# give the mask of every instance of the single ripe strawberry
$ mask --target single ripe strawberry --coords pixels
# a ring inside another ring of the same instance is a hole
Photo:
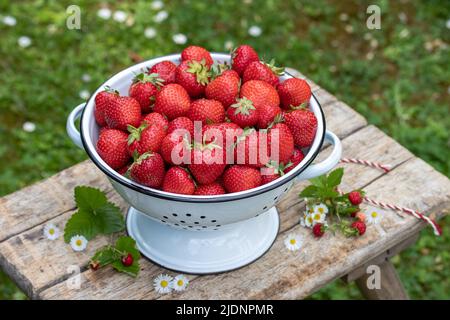
[[[232,52],[232,69],[236,71],[241,77],[247,67],[250,63],[255,61],[259,61],[259,59],[258,55],[254,49],[251,46],[247,45],[241,45]]]
[[[223,149],[214,144],[214,142],[205,145],[201,144],[195,144],[192,153],[191,164],[187,165],[190,171],[194,177],[197,182],[201,184],[208,184],[214,182],[223,172],[226,166],[223,155]]]
[[[104,91],[99,92],[95,97],[95,103],[94,116],[98,125],[102,127],[106,126],[105,115],[104,116],[105,111],[109,108],[113,100],[119,96],[119,93],[115,90],[111,89],[110,87],[106,87]]]
[[[209,83],[205,89],[205,96],[209,99],[220,101],[226,110],[230,105],[236,102],[236,98],[239,96],[239,92],[240,80],[238,75],[234,76],[231,74],[223,74]],[[227,71],[234,72],[233,70],[229,70]]]
[[[89,264],[91,270],[95,271],[99,269],[100,267],[100,263],[97,261],[91,261]]]
[[[167,134],[169,134],[177,130],[184,130],[190,133],[190,139],[193,140],[194,132],[194,124],[192,120],[187,117],[180,117],[176,118],[170,122],[168,127]]]
[[[113,169],[118,169],[126,165],[130,158],[127,148],[127,142],[128,136],[125,132],[115,129],[108,129],[108,128],[101,131],[97,143],[97,151],[102,159]]]
[[[260,61],[255,61],[250,63],[245,70],[243,74],[243,81],[244,83],[251,80],[260,80],[265,81],[275,87],[279,84],[279,77],[284,73],[284,68],[280,68],[275,66],[274,65],[273,59],[269,65],[265,63]]]
[[[294,107],[298,107],[304,104],[308,103],[311,97],[311,88],[305,80],[296,78],[290,78],[281,83],[277,86],[277,90],[280,98],[282,107],[285,109],[289,109],[293,106]]]
[[[209,68],[204,61],[200,62],[196,61],[182,61],[178,66],[176,70],[176,82],[180,85],[185,88],[188,94],[193,98],[201,96],[204,92],[207,84],[208,84],[210,75]]]
[[[179,194],[183,194],[192,195],[195,190],[195,186],[194,182],[192,178],[186,169],[178,166],[174,166],[169,169],[166,174],[164,180],[162,188],[163,191],[175,193]]]
[[[348,198],[351,203],[356,206],[362,203],[362,199],[363,200],[360,192],[358,191],[353,191],[348,194]]]
[[[223,150],[224,163],[230,164],[234,164],[234,148],[238,138],[242,135],[243,129],[236,124],[231,122],[222,122],[224,123],[216,124],[206,125],[202,127],[202,142],[207,144],[212,142]]]
[[[309,147],[312,143],[314,139],[316,133],[317,127],[317,120],[313,112],[307,109],[302,108],[284,113],[284,122],[289,128],[294,138],[295,145],[301,148],[305,147]]]
[[[184,88],[178,84],[170,84],[162,87],[160,91],[157,93],[154,107],[154,111],[160,113],[164,115],[170,120],[174,119],[178,117],[183,116],[187,114],[190,108],[190,98],[188,94]]]
[[[154,188],[158,188],[162,185],[165,174],[165,167],[164,162],[160,154],[151,152],[146,152],[137,158],[131,167],[130,172],[130,177],[135,181],[146,186]]]
[[[236,164],[242,164],[253,167],[257,168],[261,168],[270,161],[268,143],[269,139],[267,133],[262,131],[257,131],[252,128],[246,128],[242,133],[237,139],[234,150],[234,159]]]
[[[316,223],[313,227],[312,231],[313,231],[314,236],[319,238],[323,236],[326,230],[326,228],[324,224],[320,223]]]
[[[295,147],[294,146],[294,150],[287,164],[285,169],[285,173],[287,173],[293,169],[304,159],[304,155],[302,151],[299,148]]]
[[[217,182],[212,182],[214,183],[202,185],[198,185],[196,189],[195,190],[194,195],[218,195],[225,194],[225,191],[223,187]]]
[[[126,131],[129,124],[130,125],[136,127],[140,126],[141,120],[141,107],[138,101],[134,98],[125,96],[121,96],[114,99],[109,108],[105,110],[105,120],[107,124],[110,128],[118,129]]]
[[[166,131],[168,130],[169,122],[165,116],[161,114],[156,112],[152,112],[142,117],[142,122],[146,122],[149,126],[150,125],[156,124],[162,126]]]
[[[358,221],[354,221],[351,225],[351,229],[352,228],[356,229],[359,235],[363,235],[365,233],[366,229],[366,225],[363,221],[357,220]]]
[[[145,121],[140,127],[136,128],[132,126],[128,126],[128,130],[130,133],[128,139],[128,150],[131,157],[137,152],[138,155],[141,155],[147,152],[160,152],[160,148],[163,140],[166,135],[166,131],[161,125],[157,124],[148,125]]]
[[[281,123],[277,123],[269,129],[268,140],[268,148],[271,160],[280,163],[288,163],[291,156],[294,150],[294,139],[289,128],[285,124]]]
[[[121,261],[123,265],[123,266],[128,267],[132,265],[133,263],[133,257],[130,252],[129,254],[128,252],[128,254],[122,257]]]
[[[223,181],[225,189],[230,193],[242,191],[255,188],[262,184],[262,179],[261,175],[260,170],[247,166],[236,165],[232,165],[224,172],[223,177]]]
[[[231,76],[235,78],[240,81],[241,80],[239,75],[235,70],[229,69],[225,69],[227,70],[222,71],[221,76]]]
[[[219,101],[207,99],[201,98],[203,99],[194,100],[191,104],[190,109],[187,116],[193,121],[201,121],[203,125],[206,124],[220,123],[225,121],[225,111],[223,105]]]
[[[161,155],[166,162],[171,165],[183,165],[189,163],[191,158],[191,141],[189,136],[184,136],[185,132],[176,130],[171,133],[166,135],[163,139],[161,145]]]
[[[265,129],[269,127],[269,125],[273,123],[274,121],[282,112],[281,108],[279,106],[269,105],[262,105],[258,110],[258,114],[259,114],[257,126],[260,129]]]
[[[210,54],[207,50],[202,47],[198,46],[188,46],[182,51],[181,56],[181,60],[184,61],[196,61],[200,62],[204,60],[206,65],[210,67],[212,66],[214,61],[213,60]]]
[[[161,86],[163,85],[164,80],[160,78],[158,74],[154,73],[148,74],[144,73],[140,73],[134,77],[133,81],[129,89],[129,96],[134,98],[140,103],[142,113],[150,112],[154,104],[156,98],[156,94]]]
[[[277,92],[275,88],[268,83],[264,81],[258,80],[251,80],[244,83],[241,88],[240,93],[241,98],[245,97],[252,101],[257,110],[266,106],[278,107],[280,103],[280,100]]]
[[[250,100],[244,97],[239,99],[237,103],[231,105],[227,110],[227,115],[230,120],[234,123],[238,124],[242,128],[254,126],[258,123],[259,115],[258,111]]]
[[[147,73],[151,74],[154,73],[158,74],[160,78],[164,80],[164,84],[166,85],[171,83],[175,83],[175,71],[177,67],[173,62],[169,61],[163,61],[158,63],[151,67]]]

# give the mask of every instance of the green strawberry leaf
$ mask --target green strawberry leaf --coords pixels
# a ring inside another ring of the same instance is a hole
[[[327,178],[327,186],[330,187],[335,187],[339,185],[341,183],[344,172],[344,169],[342,168],[338,168],[330,173]]]
[[[124,230],[125,225],[124,218],[121,212],[119,207],[109,202],[104,205],[96,210],[96,215],[94,219],[96,225],[100,233],[107,234],[118,232]]]
[[[118,259],[118,255],[112,246],[107,246],[97,251],[93,257],[91,258],[91,262],[94,263],[98,263],[99,267],[102,267],[112,263],[116,260]]]
[[[79,209],[82,209],[88,212],[94,211],[100,207],[107,203],[107,199],[104,193],[98,189],[90,187],[84,186],[77,186],[75,189],[75,201]]]
[[[318,187],[314,185],[309,185],[311,186],[306,187],[300,194],[299,196],[303,198],[308,198],[317,197],[318,193]]]
[[[74,213],[68,221],[65,226],[64,233],[64,239],[66,243],[69,243],[71,238],[76,235],[82,235],[88,240],[92,239],[96,235],[98,234],[98,229],[93,219],[91,213],[81,209]]]

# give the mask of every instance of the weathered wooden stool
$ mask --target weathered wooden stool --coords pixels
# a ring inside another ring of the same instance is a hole
[[[106,268],[94,272],[88,269],[88,261],[97,249],[108,243],[108,237],[99,237],[89,242],[86,252],[76,254],[61,238],[55,241],[44,239],[43,228],[47,223],[55,223],[62,231],[67,220],[75,210],[73,190],[77,185],[89,185],[98,187],[107,192],[109,198],[126,212],[126,205],[114,191],[104,175],[88,160],[63,171],[48,179],[18,191],[0,199],[0,266],[30,298],[37,299],[291,299],[304,298],[337,278],[356,282],[366,298],[385,299],[403,299],[407,296],[389,259],[415,241],[419,232],[426,224],[412,217],[387,211],[379,227],[369,227],[365,235],[356,239],[349,239],[339,235],[328,234],[319,239],[314,239],[310,231],[299,226],[299,217],[306,204],[297,196],[307,183],[296,184],[277,207],[281,218],[280,234],[273,246],[267,254],[252,264],[238,270],[217,275],[199,276],[188,276],[191,283],[185,292],[160,296],[153,290],[153,278],[162,273],[174,274],[142,258],[142,270],[136,279]],[[343,190],[363,188],[374,198],[423,211],[437,219],[446,213],[450,206],[450,181],[444,176],[372,125],[368,125],[362,116],[310,81],[312,87],[326,114],[327,126],[341,138],[343,143],[343,157],[363,158],[393,165],[393,169],[388,173],[358,165],[345,164],[346,172],[342,186]],[[290,252],[284,248],[283,240],[291,231],[303,236],[303,247],[300,251]],[[378,265],[381,272],[381,289],[368,289],[366,281],[371,275],[366,267]],[[80,287],[76,288],[71,281],[74,273],[79,267]],[[318,158],[324,158],[329,151],[325,149]]]

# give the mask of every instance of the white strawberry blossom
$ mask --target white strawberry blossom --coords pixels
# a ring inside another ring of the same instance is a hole
[[[102,19],[107,20],[111,18],[112,13],[110,9],[108,8],[102,8],[97,11],[97,16],[101,18]]]
[[[150,6],[153,10],[159,10],[163,8],[164,4],[162,1],[156,0],[154,2],[153,0]]]
[[[12,16],[4,16],[2,20],[3,24],[7,25],[8,26],[15,26],[17,22],[16,18],[15,18]]]
[[[149,27],[144,30],[144,34],[146,38],[151,39],[156,37],[157,33],[156,29],[152,27]]]
[[[28,37],[26,36],[22,36],[20,37],[19,37],[18,41],[18,45],[23,48],[27,48],[28,47],[32,44],[32,40]]]
[[[187,42],[187,36],[183,34],[179,33],[174,35],[173,36],[172,38],[175,44],[183,45],[184,44]]]
[[[119,10],[117,11],[115,11],[113,17],[114,20],[120,23],[122,23],[126,21],[128,16],[126,12]]]
[[[328,214],[329,210],[327,206],[323,203],[320,203],[320,204],[313,206],[313,211],[316,213],[324,214],[324,215]]]
[[[248,34],[253,37],[259,37],[262,33],[262,29],[258,26],[251,26],[248,30]]]
[[[36,125],[32,122],[26,121],[28,122],[24,122],[22,126],[22,129],[26,132],[30,133],[35,131],[36,127]]]
[[[167,19],[168,18],[168,14],[167,11],[162,10],[164,11],[159,11],[154,17],[154,22],[159,23],[160,23]]]

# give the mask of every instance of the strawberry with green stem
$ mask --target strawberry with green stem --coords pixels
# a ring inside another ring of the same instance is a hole
[[[248,99],[244,97],[239,99],[236,103],[232,104],[227,110],[227,115],[230,120],[234,123],[238,124],[242,128],[255,126],[258,122],[259,114],[252,102]]]
[[[129,170],[131,179],[137,182],[146,186],[154,188],[158,188],[162,185],[165,174],[165,167],[164,162],[162,158],[159,153],[147,152],[139,156],[136,152],[135,155],[135,161],[131,166]]]
[[[178,66],[176,70],[176,82],[185,88],[190,97],[194,97],[193,98],[201,96],[204,92],[207,84],[209,83],[210,75],[209,67],[203,58],[201,62],[193,60],[187,61],[182,61]]]
[[[267,63],[260,61],[255,61],[249,64],[246,68],[243,74],[243,81],[244,83],[251,80],[260,80],[265,81],[275,87],[279,84],[279,76],[284,75],[284,68],[275,66],[273,58],[269,63]]]
[[[140,103],[142,113],[150,112],[154,104],[158,90],[163,86],[164,80],[156,73],[146,74],[148,73],[138,73],[133,79],[133,81],[129,89],[129,96],[134,98]]]

